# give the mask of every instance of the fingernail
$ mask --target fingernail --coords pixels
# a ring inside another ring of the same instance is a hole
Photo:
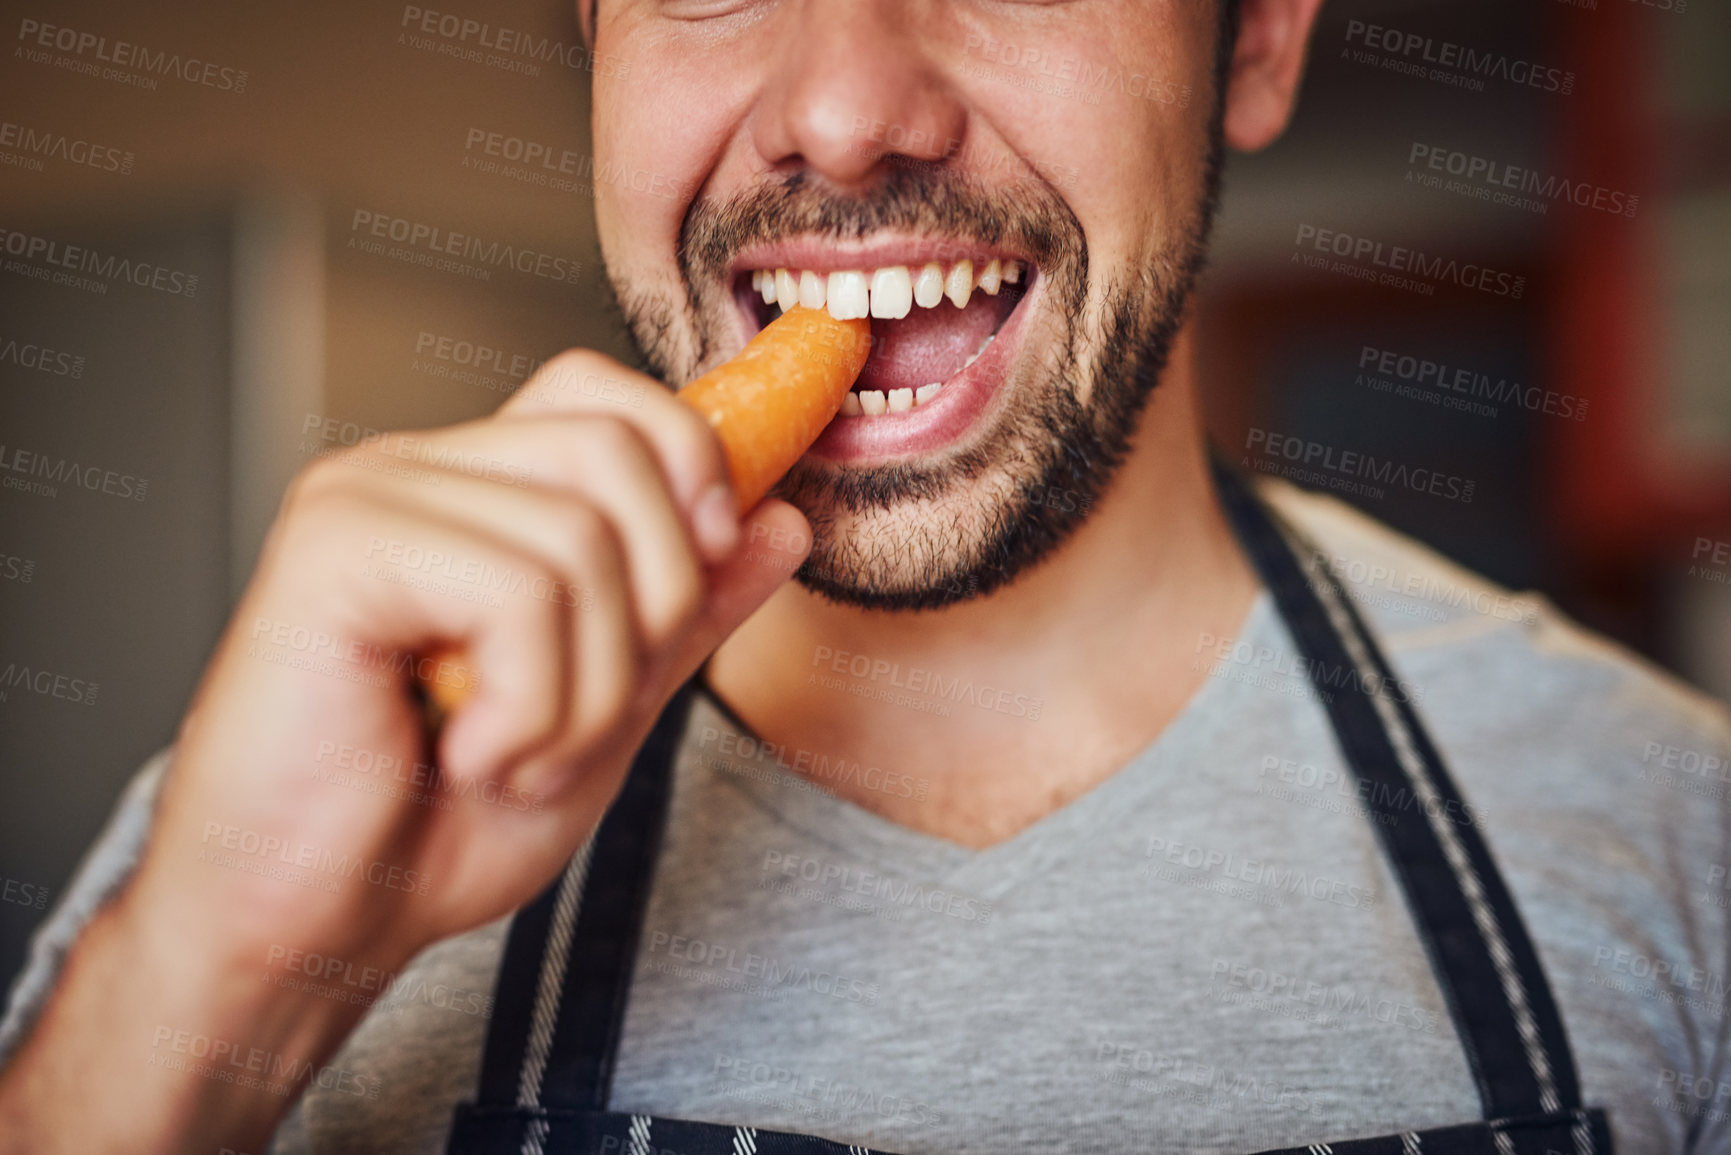
[[[700,549],[710,558],[718,558],[730,552],[738,542],[740,534],[739,522],[734,495],[729,487],[717,483],[708,489],[698,498],[693,510],[693,527]]]

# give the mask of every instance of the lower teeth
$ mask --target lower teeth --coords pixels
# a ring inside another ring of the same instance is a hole
[[[851,392],[844,397],[841,415],[846,416],[878,415],[888,412],[904,412],[929,402],[937,395],[942,386],[942,382],[934,382],[916,389],[870,390]]]
[[[879,415],[889,412],[903,412],[927,403],[936,397],[942,387],[943,382],[934,382],[915,389],[877,390],[865,390],[850,392],[844,397],[840,415],[850,417]],[[970,366],[981,356],[996,336],[994,332],[985,337],[973,354],[966,359],[963,368]]]

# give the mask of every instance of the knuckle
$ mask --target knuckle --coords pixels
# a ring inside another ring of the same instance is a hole
[[[724,459],[720,440],[708,423],[695,409],[683,402],[668,406],[669,413],[673,415],[666,426],[678,442],[680,454],[700,463],[712,478],[725,476]]]
[[[587,371],[595,371],[609,363],[611,359],[592,349],[584,347],[570,347],[556,354],[547,361],[535,375],[537,377],[553,377],[561,374],[580,373]]]
[[[328,494],[341,481],[341,474],[334,456],[326,456],[305,465],[295,474],[285,490],[282,506],[284,514],[290,516],[304,511],[307,505]]]
[[[584,502],[571,502],[564,517],[565,545],[569,552],[565,560],[574,577],[581,577],[595,572],[599,569],[610,569],[618,565],[620,543],[617,534],[608,519],[596,508]]]
[[[556,749],[558,759],[571,762],[581,761],[612,745],[633,718],[633,710],[641,691],[645,667],[635,646],[627,646],[618,654],[610,655],[605,668],[582,667],[577,673],[577,702],[566,718]]]
[[[552,592],[561,588],[562,579],[551,567],[530,561],[521,567],[526,577],[525,591],[529,596],[510,599],[506,603],[506,612],[511,616],[517,627],[532,635],[545,636],[547,631],[556,629],[562,613],[561,607]]]
[[[666,591],[657,619],[649,623],[650,639],[658,647],[663,646],[682,634],[698,617],[701,612],[705,590],[701,575],[694,561],[688,557],[682,557],[674,572],[664,575]]]
[[[348,514],[358,499],[345,485],[346,480],[328,465],[303,472],[293,483],[285,495],[278,521],[278,534],[297,543],[297,548],[331,549],[346,533]]]
[[[641,436],[627,421],[611,416],[587,418],[583,424],[584,436],[588,443],[587,452],[595,458],[612,465],[629,462],[638,466],[647,462],[648,448]]]
[[[629,648],[621,655],[617,669],[604,676],[592,679],[594,683],[579,731],[586,745],[605,740],[627,721],[631,706],[637,696],[638,684],[642,676],[642,661],[635,648]]]
[[[550,357],[524,384],[511,400],[518,405],[531,401],[544,405],[559,401],[572,402],[582,397],[582,392],[575,387],[585,376],[606,372],[608,366],[617,364],[601,353],[585,348],[569,348]]]
[[[262,581],[285,582],[304,593],[310,589],[331,589],[353,572],[347,562],[364,554],[369,534],[383,533],[381,513],[360,497],[335,485],[315,485],[285,497],[284,507],[263,544],[257,569]]]

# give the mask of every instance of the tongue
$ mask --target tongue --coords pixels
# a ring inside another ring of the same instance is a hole
[[[855,391],[917,388],[932,382],[944,382],[959,371],[1015,305],[1009,293],[993,296],[976,291],[965,308],[958,309],[946,299],[931,309],[914,306],[907,317],[899,320],[871,320],[872,352],[855,386]]]

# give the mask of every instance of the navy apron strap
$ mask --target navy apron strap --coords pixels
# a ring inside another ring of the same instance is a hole
[[[1557,1115],[1500,1120],[1406,1132],[1385,1136],[1320,1143],[1261,1152],[1257,1155],[1612,1155],[1612,1143],[1607,1120],[1602,1110],[1567,1112]]]
[[[1555,1114],[1580,1107],[1578,1080],[1565,1031],[1535,950],[1477,826],[1400,684],[1321,553],[1277,520],[1237,472],[1215,457],[1215,483],[1238,537],[1255,563],[1324,701],[1342,754],[1366,789],[1366,802],[1379,816],[1375,828],[1393,865],[1468,1057],[1487,1119]]]
[[[687,683],[672,697],[637,754],[623,786],[590,840],[576,854],[562,876],[513,919],[495,989],[495,1009],[484,1052],[476,1107],[485,1112],[521,1108],[599,1111],[606,1107],[640,933],[671,792],[674,757],[693,699],[693,683]]]

